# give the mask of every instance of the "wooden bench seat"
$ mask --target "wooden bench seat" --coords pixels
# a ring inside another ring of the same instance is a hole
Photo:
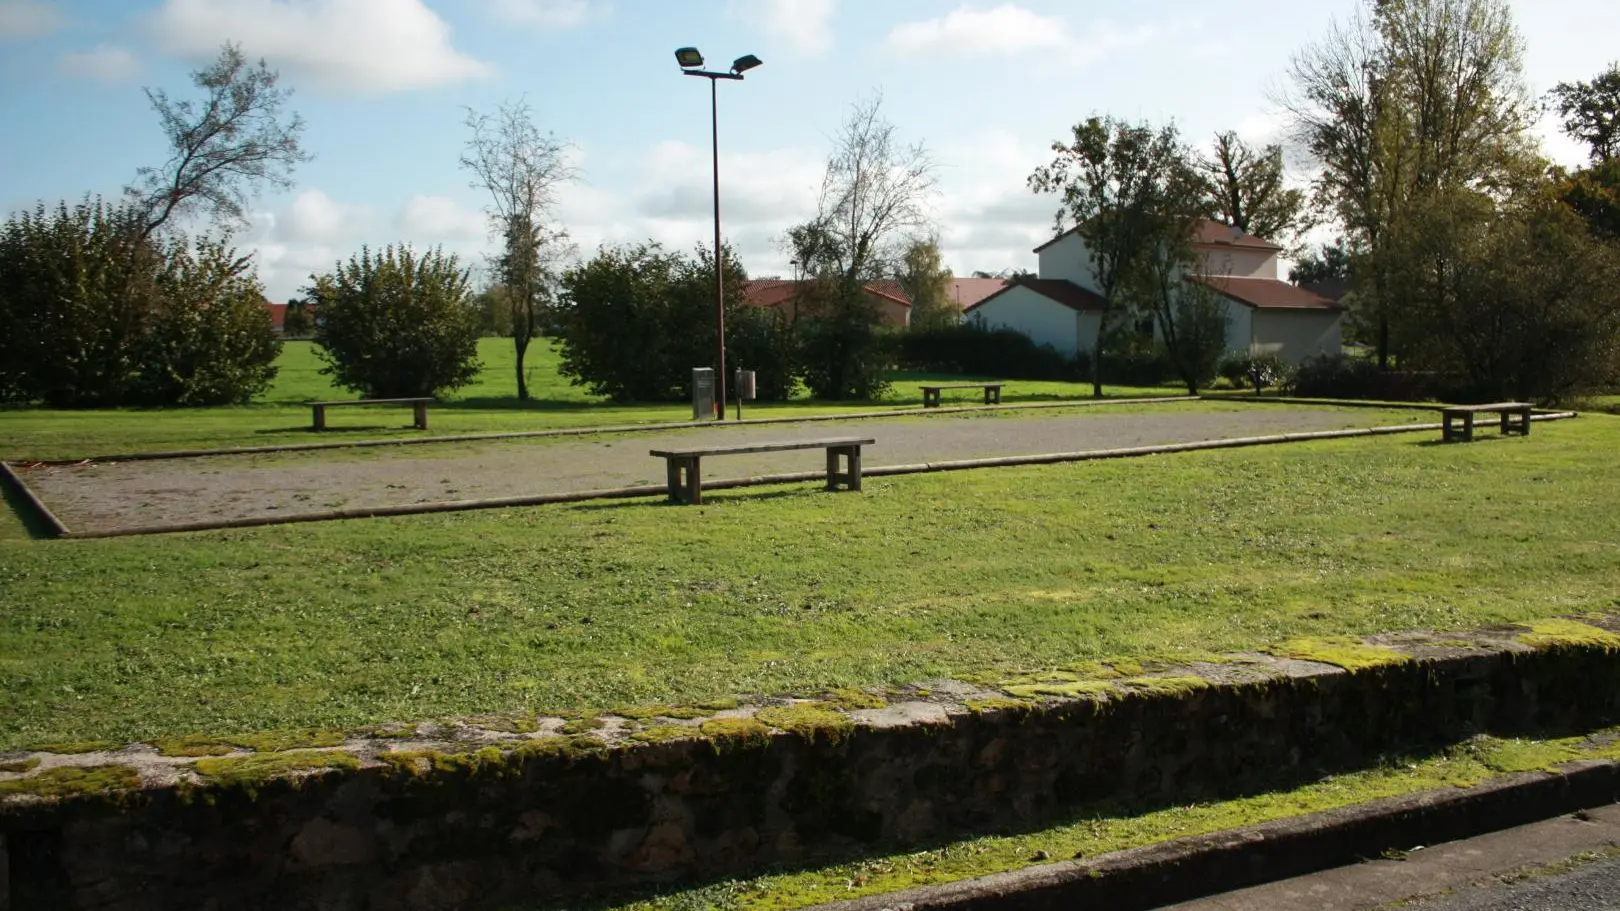
[[[1520,402],[1502,402],[1488,404],[1457,406],[1447,406],[1442,409],[1443,422],[1442,442],[1460,441],[1469,442],[1473,440],[1475,418],[1478,414],[1500,414],[1500,433],[1508,434],[1530,435],[1532,404]],[[1460,421],[1461,427],[1453,426]]]
[[[942,384],[922,385],[924,407],[939,407],[941,403],[941,391],[949,389],[982,389],[984,393],[984,404],[989,405],[1001,403],[1001,393],[1004,383],[960,383],[958,384]]]
[[[701,461],[705,457],[811,449],[826,449],[827,490],[835,490],[842,485],[853,491],[861,490],[861,446],[875,444],[872,438],[843,437],[796,441],[751,443],[650,450],[650,455],[666,459],[669,499],[675,503],[702,504]],[[840,467],[840,456],[846,464]]]
[[[391,398],[310,402],[313,413],[313,430],[320,431],[326,429],[326,409],[330,407],[368,405],[408,404],[413,406],[414,414],[414,425],[417,429],[428,430],[427,413],[427,405],[434,400],[430,397],[406,397],[404,398]]]

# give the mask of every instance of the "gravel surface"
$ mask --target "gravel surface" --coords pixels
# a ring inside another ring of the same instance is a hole
[[[1414,911],[1620,911],[1620,858],[1582,866],[1572,872],[1531,879],[1511,885],[1502,885],[1487,889],[1469,891],[1441,899],[1411,903],[1407,906]]]
[[[978,414],[694,429],[678,431],[271,454],[41,467],[23,471],[23,478],[72,531],[87,531],[459,500],[532,495],[664,483],[664,461],[649,456],[649,450],[707,443],[734,443],[858,436],[878,441],[863,452],[866,467],[920,462],[1082,451],[1368,426],[1389,420],[1382,414],[1346,409],[1264,406],[1247,410],[1212,412],[1165,406],[1160,410],[1127,414],[1046,413],[1037,417]],[[826,459],[820,450],[718,457],[703,462],[704,481],[823,469]],[[1413,411],[1410,421],[1430,419]]]

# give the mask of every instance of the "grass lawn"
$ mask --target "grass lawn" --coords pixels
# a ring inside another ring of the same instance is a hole
[[[0,520],[0,748],[36,742],[351,725],[482,712],[603,708],[635,701],[689,702],[731,695],[801,693],[957,675],[1010,674],[1111,657],[1184,659],[1298,637],[1420,628],[1443,629],[1616,607],[1620,559],[1620,418],[1601,415],[1537,426],[1532,437],[1443,446],[1415,437],[1361,439],[1095,463],[870,479],[863,495],[831,495],[804,487],[716,494],[702,509],[626,501],[111,540],[33,541],[14,514]]]
[[[410,410],[402,407],[348,408],[329,411],[329,431],[318,434],[310,430],[310,410],[303,401],[358,397],[332,387],[310,342],[285,342],[275,383],[256,404],[237,407],[60,411],[33,408],[0,410],[0,459],[69,459],[143,451],[225,447],[417,436],[422,432],[410,429]],[[689,403],[616,404],[589,394],[558,374],[559,354],[548,341],[535,342],[526,359],[532,401],[523,404],[515,398],[515,356],[510,339],[481,339],[479,353],[483,369],[473,383],[446,397],[446,402],[429,410],[432,434],[499,432],[691,420]],[[963,378],[898,372],[889,395],[877,402],[831,403],[800,399],[787,403],[745,403],[744,417],[790,416],[921,406],[918,383]],[[1007,403],[1090,398],[1089,384],[1010,380],[1003,399]],[[1104,390],[1111,398],[1184,394],[1177,388],[1110,387]],[[946,404],[978,404],[983,400],[964,390],[960,399],[947,398]]]

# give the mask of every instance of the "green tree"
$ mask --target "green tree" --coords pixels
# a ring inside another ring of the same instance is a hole
[[[576,384],[617,401],[669,401],[690,397],[692,368],[715,366],[714,258],[712,252],[700,246],[691,256],[665,250],[655,242],[602,248],[593,259],[565,271],[562,281],[561,372]],[[790,331],[776,313],[748,305],[739,295],[728,296],[726,315],[729,366],[755,370],[761,398],[784,398],[791,393],[794,380]],[[727,247],[722,254],[726,287],[741,288],[748,278],[734,252]]]
[[[292,92],[279,85],[279,76],[262,60],[251,66],[236,44],[227,43],[212,64],[192,74],[192,80],[204,96],[200,101],[172,99],[164,90],[146,90],[170,147],[170,158],[162,166],[140,168],[136,182],[125,190],[137,214],[136,232],[143,238],[154,234],[178,216],[199,212],[225,228],[245,222],[246,207],[262,184],[283,190],[291,185],[291,173],[295,166],[310,159],[300,145],[304,123],[298,115],[283,116],[283,107]]]
[[[517,395],[520,400],[529,400],[524,361],[530,344],[548,321],[558,288],[562,261],[574,253],[566,232],[552,221],[558,188],[578,176],[568,157],[569,143],[541,130],[526,100],[501,105],[493,116],[467,110],[465,124],[471,132],[460,164],[474,175],[472,185],[489,193],[491,203],[488,211],[493,232],[501,240],[501,252],[496,261],[496,272],[509,310],[506,320],[515,345]]]
[[[1332,243],[1326,243],[1306,252],[1290,270],[1289,281],[1297,284],[1316,283],[1336,281],[1348,282],[1352,275],[1350,253],[1342,238],[1338,238]]]
[[[1272,144],[1257,150],[1246,143],[1233,131],[1217,133],[1210,155],[1198,157],[1197,166],[1207,187],[1206,214],[1251,234],[1286,247],[1292,246],[1300,233],[1309,227],[1305,190],[1287,187],[1282,145]]]
[[[302,296],[289,299],[286,303],[283,315],[282,331],[284,336],[300,338],[309,335],[313,328],[313,319],[308,302]]]
[[[1143,194],[1153,197],[1144,214],[1146,240],[1118,292],[1131,315],[1151,319],[1159,347],[1192,396],[1213,379],[1225,348],[1227,322],[1226,305],[1210,286],[1189,278],[1202,268],[1202,258],[1194,246],[1196,230],[1205,213],[1207,185],[1193,160],[1170,161],[1160,172],[1143,176]]]
[[[944,266],[937,239],[914,241],[906,250],[897,279],[912,303],[910,328],[924,330],[948,327],[960,322],[960,311],[951,297],[953,274]]]
[[[1611,240],[1620,240],[1620,156],[1568,174],[1560,173],[1556,176],[1558,197],[1583,218],[1596,235]]]
[[[1290,112],[1295,136],[1320,164],[1315,189],[1316,203],[1333,216],[1361,258],[1355,277],[1358,300],[1370,307],[1377,325],[1379,364],[1387,368],[1395,334],[1422,335],[1404,316],[1420,306],[1412,299],[1413,285],[1392,274],[1387,250],[1413,213],[1429,206],[1428,197],[1468,187],[1505,195],[1534,185],[1541,167],[1532,134],[1537,112],[1522,79],[1523,44],[1505,0],[1369,0],[1370,14],[1334,25],[1324,39],[1296,55],[1291,66],[1292,88],[1282,100]]]
[[[245,403],[268,386],[275,373],[273,362],[279,350],[251,263],[219,240],[190,241],[180,236],[140,239],[141,211],[94,198],[72,207],[60,202],[53,211],[43,205],[11,217],[0,231],[0,400],[38,402],[61,408]]]
[[[1493,399],[1508,397],[1553,404],[1620,381],[1620,249],[1592,236],[1576,213],[1558,201],[1550,186],[1500,202],[1485,192],[1461,189],[1428,197],[1386,255],[1396,260],[1404,281],[1413,282],[1417,321],[1428,330],[1408,343],[1413,357],[1429,368],[1460,376],[1471,395]]]
[[[320,372],[332,376],[338,385],[370,398],[429,396],[461,387],[474,379],[480,366],[477,360],[478,319],[471,303],[468,271],[461,267],[456,256],[436,249],[420,255],[404,244],[374,253],[368,247],[324,275],[311,275],[312,284],[304,290],[319,315],[314,335],[318,356],[327,364]]]
[[[1174,127],[1158,128],[1095,116],[1073,127],[1070,142],[1053,143],[1054,161],[1035,170],[1028,180],[1033,192],[1057,194],[1061,203],[1055,219],[1058,232],[1071,224],[1086,245],[1096,286],[1105,303],[1091,349],[1090,368],[1094,397],[1102,397],[1101,367],[1122,292],[1131,281],[1143,258],[1161,246],[1165,221],[1157,217],[1164,198],[1164,186],[1185,168],[1186,152]]]
[[[1588,145],[1593,163],[1605,163],[1620,157],[1620,63],[1614,63],[1592,80],[1560,83],[1549,94],[1557,111],[1563,119],[1563,130],[1569,136]]]

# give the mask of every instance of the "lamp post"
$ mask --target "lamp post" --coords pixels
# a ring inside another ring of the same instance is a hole
[[[735,60],[729,72],[710,71],[702,69],[705,60],[696,47],[684,47],[674,51],[677,61],[685,75],[709,78],[711,85],[711,120],[713,167],[715,280],[716,286],[717,347],[716,386],[718,407],[716,420],[724,420],[727,397],[725,350],[723,260],[721,244],[718,145],[717,82],[722,79],[741,81],[746,71],[761,65],[762,61],[754,55],[746,55]]]

